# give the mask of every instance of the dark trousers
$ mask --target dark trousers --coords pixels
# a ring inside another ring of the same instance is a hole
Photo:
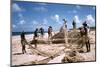
[[[91,51],[90,50],[90,42],[89,41],[87,42],[86,43],[87,52]]]
[[[35,41],[35,48],[37,48],[37,40],[33,40]]]
[[[25,46],[24,44],[22,47],[22,52],[23,54],[26,53]]]
[[[38,37],[34,36],[34,43],[36,49],[37,47]]]

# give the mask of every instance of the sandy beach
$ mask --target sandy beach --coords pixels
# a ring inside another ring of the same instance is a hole
[[[63,43],[61,44],[62,43],[58,44],[38,44],[36,49],[29,48],[29,45],[26,45],[26,49],[27,53],[26,54],[22,54],[22,49],[20,41],[20,37],[19,35],[17,36],[12,36],[12,46],[11,44],[12,48],[11,47],[12,51],[12,59],[11,57],[12,62],[12,66],[17,65],[23,65],[38,64],[42,64],[57,63],[62,63],[61,61],[65,55],[65,53],[63,51],[64,47],[65,48]],[[82,53],[78,53],[83,57],[84,57],[85,60],[82,61],[93,61],[97,60],[94,58],[96,57],[95,54],[95,48],[96,50],[95,45],[95,31],[91,31],[89,35],[91,44],[91,50],[90,52]],[[28,42],[30,42],[33,38],[33,34],[28,34],[30,35],[25,35]],[[47,41],[48,39],[48,35],[46,32],[43,39],[42,37],[43,40]],[[30,44],[33,46],[34,48],[34,44]],[[49,57],[53,56],[55,57],[51,58]],[[84,48],[85,50],[85,47]]]

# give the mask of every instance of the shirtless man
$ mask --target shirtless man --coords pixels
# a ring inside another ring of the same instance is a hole
[[[52,28],[53,27],[49,26],[48,31],[48,35],[49,45],[51,42],[52,32]]]
[[[88,35],[87,23],[85,22],[84,21],[83,26],[84,27],[80,28],[80,33],[82,40],[82,42],[81,49],[84,45],[85,43],[86,45],[87,52],[90,52],[90,43]]]
[[[25,36],[25,32],[23,31],[20,36],[21,36],[21,40],[22,48],[22,52],[23,54],[26,53],[25,45],[29,43],[27,42]]]

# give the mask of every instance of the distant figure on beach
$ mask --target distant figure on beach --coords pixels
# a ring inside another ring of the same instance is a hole
[[[22,48],[22,52],[23,54],[26,53],[25,45],[29,43],[27,42],[25,37],[25,33],[24,30],[21,34],[21,40]]]
[[[63,28],[64,26],[67,30],[67,23],[66,25],[67,21],[64,19],[63,18],[64,23]]]
[[[44,30],[41,26],[40,30],[39,30],[42,37],[43,39],[44,34]]]
[[[69,46],[67,37],[68,35],[67,24],[67,20],[65,19],[62,20],[64,21],[63,25],[64,37],[65,43],[65,47],[68,47]]]
[[[80,28],[80,33],[82,40],[82,42],[81,49],[84,45],[85,43],[86,45],[87,52],[90,52],[90,43],[88,35],[88,26],[86,22],[86,20],[83,24],[83,26],[84,27]]]
[[[36,30],[34,32],[34,38],[35,44],[35,48],[37,48],[37,44],[38,36],[38,28],[36,28]]]
[[[72,26],[73,24],[73,29],[76,29],[76,23],[73,19]]]
[[[48,35],[49,45],[51,42],[52,32],[52,28],[53,27],[49,26],[48,31]]]
[[[67,21],[64,19],[63,18],[64,23],[62,27],[61,25],[60,32],[63,33],[67,30],[67,23],[66,25]]]

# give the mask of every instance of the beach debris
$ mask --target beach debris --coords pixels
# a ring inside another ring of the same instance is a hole
[[[76,62],[80,62],[84,60],[84,56],[83,58],[77,51],[73,50],[68,53],[70,54],[66,53],[65,55],[63,59],[62,58],[62,63],[71,63]]]

